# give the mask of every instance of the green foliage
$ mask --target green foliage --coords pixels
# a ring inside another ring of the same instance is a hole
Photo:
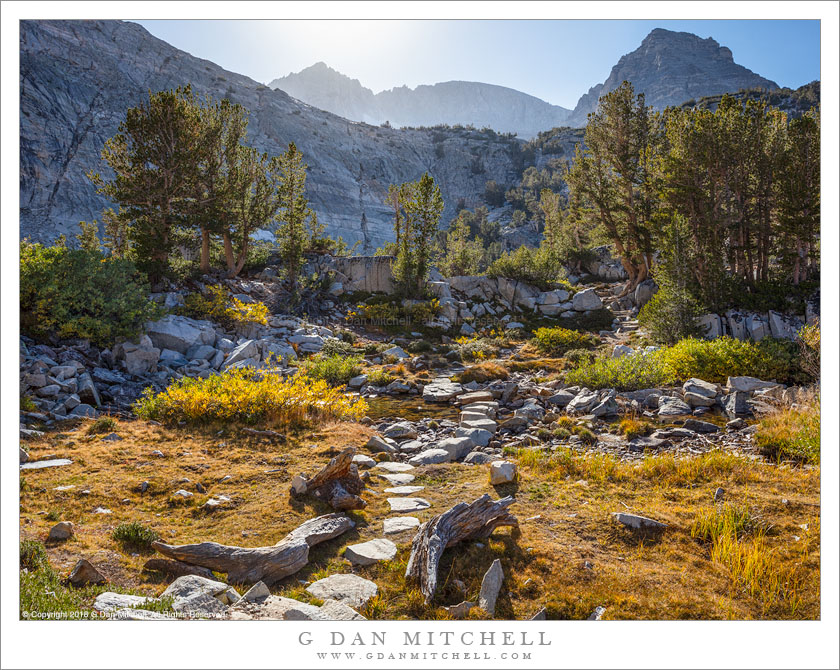
[[[31,412],[37,411],[38,407],[30,396],[20,396],[20,411]]]
[[[33,571],[38,570],[49,566],[49,561],[46,551],[42,542],[31,540],[24,540],[20,542],[19,551],[19,568]]]
[[[566,276],[564,271],[547,245],[541,245],[537,250],[523,245],[513,252],[506,252],[494,261],[487,269],[488,276],[495,277],[502,277],[524,282],[545,290],[553,288],[560,282],[564,281]]]
[[[660,343],[671,344],[678,342],[681,338],[694,336],[701,333],[696,321],[697,317],[701,315],[702,309],[690,294],[686,291],[660,286],[659,290],[644,306],[638,316],[639,324],[649,332],[653,340]]]
[[[818,324],[802,326],[798,334],[798,341],[800,349],[800,367],[810,380],[819,381],[821,372],[820,366],[821,354],[821,330]]]
[[[485,192],[484,197],[487,204],[492,207],[500,207],[504,205],[505,201],[505,187],[493,180],[490,180],[485,183]]]
[[[601,307],[600,309],[579,313],[572,317],[564,318],[563,322],[568,328],[581,331],[596,332],[603,330],[610,330],[615,316],[608,308]]]
[[[118,258],[103,258],[99,252],[69,249],[63,246],[46,247],[22,241],[20,247],[20,310],[22,331],[38,337],[46,337],[52,333],[65,338],[77,337],[88,339],[99,346],[111,346],[118,337],[135,337],[141,330],[144,322],[159,318],[161,314],[159,307],[149,300],[149,285],[130,261]]]
[[[469,229],[462,217],[458,217],[452,224],[446,234],[446,238],[443,245],[443,253],[438,262],[438,267],[442,274],[447,277],[465,275],[473,275],[478,274],[480,264],[484,254],[483,246],[478,237],[470,240]]]
[[[383,296],[383,298],[370,300],[366,303],[360,303],[353,309],[348,311],[346,318],[348,322],[363,326],[379,328],[389,332],[397,332],[412,329],[422,328],[428,321],[433,320],[440,311],[440,304],[438,299],[425,300],[398,300],[391,296]]]
[[[534,334],[537,348],[544,354],[556,356],[563,356],[567,351],[575,349],[586,349],[593,348],[599,344],[600,340],[596,336],[560,327],[552,328],[538,328]]]
[[[630,354],[617,358],[600,357],[589,363],[567,372],[565,378],[566,384],[585,386],[592,389],[614,388],[619,391],[628,391],[667,385],[675,381],[672,375],[666,370],[659,351],[646,354],[640,353]]]
[[[432,253],[432,242],[437,231],[444,204],[440,189],[427,172],[419,181],[402,184],[399,188],[392,186],[387,202],[394,208],[397,252],[392,268],[394,280],[399,292],[408,297],[420,297],[429,272]]]
[[[358,356],[348,356],[340,354],[318,354],[301,364],[301,368],[304,375],[313,379],[323,380],[334,386],[345,384],[352,378],[360,374],[362,358]]]
[[[328,338],[325,341],[320,353],[321,354],[328,357],[337,356],[351,356],[357,353],[356,348],[350,343],[341,339],[335,338]]]
[[[112,538],[124,547],[128,549],[141,550],[150,550],[153,542],[159,539],[159,534],[155,531],[144,526],[138,522],[127,523],[123,522],[118,525],[112,533]]]
[[[726,536],[732,536],[739,539],[751,532],[762,529],[763,524],[750,512],[749,508],[743,505],[736,505],[726,504],[699,514],[693,523],[690,532],[692,537],[702,542],[714,543]]]
[[[566,383],[593,388],[615,388],[621,391],[642,389],[681,383],[693,377],[716,383],[724,383],[727,377],[748,375],[784,383],[797,383],[801,378],[797,354],[798,350],[796,343],[766,337],[757,343],[722,337],[711,340],[687,338],[670,347],[651,352],[637,352],[617,358],[601,357],[566,373]]]
[[[91,253],[95,253],[100,251],[100,241],[98,235],[98,226],[96,222],[88,223],[82,220],[79,224],[81,231],[77,236],[77,240],[80,248]]]
[[[374,386],[386,386],[393,381],[394,381],[395,377],[389,373],[383,368],[376,368],[367,372],[367,383]]]

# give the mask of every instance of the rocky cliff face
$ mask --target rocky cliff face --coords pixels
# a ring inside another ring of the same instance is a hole
[[[60,234],[75,235],[79,221],[99,218],[103,207],[112,204],[96,194],[85,173],[104,169],[99,156],[106,139],[114,135],[127,109],[146,99],[149,92],[191,83],[196,93],[228,98],[250,109],[249,139],[258,149],[277,155],[283,151],[294,140],[309,165],[307,195],[330,234],[361,242],[369,250],[392,238],[390,217],[383,201],[389,184],[417,179],[428,170],[440,184],[446,204],[443,222],[449,222],[460,199],[469,208],[481,203],[486,180],[510,183],[518,176],[511,158],[511,140],[475,131],[400,130],[374,127],[340,118],[177,49],[156,38],[137,24],[114,21],[25,21],[21,23],[20,44],[21,123],[20,174],[21,235],[37,241],[50,241]]]
[[[606,81],[591,88],[579,101],[568,121],[568,125],[582,126],[586,124],[587,114],[596,110],[599,97],[619,87],[624,80],[632,83],[636,92],[644,92],[647,104],[659,109],[680,104],[690,99],[737,91],[741,89],[757,87],[777,90],[778,85],[735,63],[730,49],[721,46],[712,38],[703,39],[691,33],[654,29],[643,41],[638,49],[622,57],[612,69]]]
[[[360,83],[330,68],[323,63],[318,63],[297,73],[276,79],[268,84],[272,88],[279,88],[295,98],[348,119],[377,124],[387,121],[393,126],[473,125],[478,128],[489,127],[499,132],[512,132],[524,138],[531,138],[539,132],[563,124],[571,113],[568,109],[548,103],[533,96],[505,87],[476,82],[454,81],[419,86],[414,89],[403,86],[375,94]]]

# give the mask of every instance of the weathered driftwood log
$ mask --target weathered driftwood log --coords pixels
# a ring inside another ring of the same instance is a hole
[[[310,479],[306,479],[303,475],[296,476],[292,482],[291,491],[292,495],[310,494],[327,501],[335,509],[340,510],[363,509],[366,505],[365,501],[358,495],[365,488],[365,484],[360,478],[357,466],[352,462],[357,449],[351,446],[347,448],[334,458],[317,474]]]
[[[506,509],[514,502],[514,498],[510,496],[494,501],[486,494],[471,503],[459,503],[444,513],[433,518],[421,525],[413,541],[405,576],[417,580],[427,603],[433,598],[436,589],[438,565],[443,552],[446,548],[464,540],[486,538],[499,526],[518,526],[518,520]]]
[[[188,564],[200,566],[228,574],[229,581],[236,583],[254,583],[262,581],[269,586],[275,582],[300,570],[307,564],[310,547],[340,535],[354,526],[354,522],[342,514],[333,513],[309,520],[288,534],[274,546],[253,548],[229,546],[208,542],[198,544],[174,546],[157,541],[151,544],[157,551],[166,556]]]

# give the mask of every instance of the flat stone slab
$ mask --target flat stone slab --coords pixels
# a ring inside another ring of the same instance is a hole
[[[424,465],[437,464],[451,461],[452,460],[450,452],[444,449],[428,449],[412,457],[409,461],[413,465]]]
[[[61,458],[59,459],[51,459],[20,464],[20,469],[39,469],[63,466],[72,464],[72,459]]]
[[[375,467],[378,469],[382,469],[390,473],[402,473],[410,471],[414,469],[414,466],[404,463],[386,461],[378,463]]]
[[[345,604],[335,600],[327,600],[319,609],[319,614],[324,620],[335,621],[360,621],[367,619]]]
[[[383,523],[384,531],[385,535],[392,535],[416,529],[421,524],[418,518],[410,516],[402,516],[400,517],[386,518]]]
[[[333,599],[350,607],[361,607],[378,593],[378,587],[374,582],[352,574],[335,574],[315,582],[306,587],[306,592],[313,596],[323,600]]]
[[[456,399],[456,404],[461,405],[466,405],[479,402],[492,402],[494,398],[493,394],[488,391],[476,391],[460,395]]]
[[[363,543],[347,546],[343,555],[354,565],[367,566],[378,562],[391,560],[396,556],[397,548],[395,544],[389,540],[377,538]]]
[[[399,473],[397,474],[380,474],[378,475],[394,486],[399,486],[409,484],[415,480],[415,475],[404,473]]]
[[[388,498],[387,500],[391,507],[391,512],[414,512],[421,511],[430,507],[430,503],[424,499],[418,498],[404,497],[406,498]]]
[[[159,602],[159,599],[111,592],[103,592],[96,597],[93,606],[94,610],[102,612],[134,607]]]
[[[408,495],[418,493],[426,488],[423,486],[398,486],[398,487],[385,488],[383,492],[396,495]]]
[[[361,454],[355,454],[351,462],[355,463],[359,468],[367,469],[375,467],[376,461],[368,456]]]

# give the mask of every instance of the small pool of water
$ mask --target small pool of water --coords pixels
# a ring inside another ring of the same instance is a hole
[[[421,396],[380,396],[365,399],[369,407],[367,416],[376,421],[386,418],[398,418],[413,421],[417,421],[425,418],[458,420],[459,414],[458,408],[448,403],[434,403],[424,402]]]

